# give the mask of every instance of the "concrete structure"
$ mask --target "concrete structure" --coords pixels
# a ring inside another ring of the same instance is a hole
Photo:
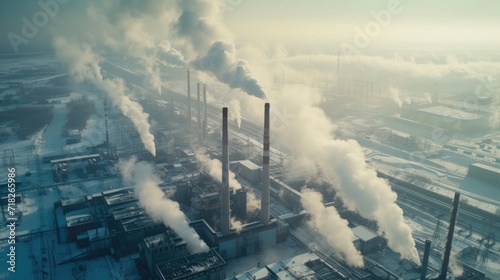
[[[228,280],[246,280],[281,279],[351,279],[332,267],[315,254],[311,252],[298,255],[293,257],[260,267],[253,268],[243,273],[226,278]]]
[[[356,238],[353,242],[357,249],[364,254],[370,253],[378,250],[383,248],[386,243],[385,239],[375,233],[367,228],[363,226],[358,226],[351,229]]]
[[[247,191],[244,189],[238,189],[232,196],[231,213],[239,220],[246,220],[247,216],[246,217],[247,211]]]
[[[112,240],[106,227],[101,227],[91,230],[87,230],[87,235],[89,240],[90,250],[93,255],[97,255],[104,254],[108,253],[110,249],[112,246]]]
[[[263,149],[263,167],[262,176],[261,199],[261,222],[264,224],[268,224],[270,217],[270,208],[269,171],[269,165],[270,157],[269,153],[270,147],[270,104],[265,102],[264,130]]]
[[[267,248],[275,247],[276,243],[277,229],[277,222],[273,220],[266,224],[263,224],[259,222],[256,222],[245,224],[240,232],[233,230],[227,235],[218,235],[214,237],[219,247],[219,252],[224,259],[229,260],[237,258],[242,256],[259,252]]]
[[[491,184],[496,185],[500,184],[500,169],[480,163],[470,164],[468,171],[468,176],[484,181]]]
[[[166,280],[181,280],[185,279],[196,280],[216,280],[225,279],[225,269],[226,263],[216,251],[212,249],[208,252],[204,253],[200,253],[176,259],[161,263],[156,266],[156,275],[157,279]]]
[[[167,229],[166,232],[144,238],[141,247],[143,253],[148,267],[148,271],[153,275],[155,274],[155,269],[157,264],[182,257],[189,255],[186,242],[174,232],[170,229]]]
[[[249,160],[243,160],[237,162],[236,169],[237,174],[247,180],[251,183],[258,183],[261,177],[260,174],[260,167]]]
[[[412,109],[409,116],[414,120],[427,124],[444,128],[463,131],[478,131],[487,128],[487,124],[486,115],[468,110],[463,110],[458,107],[451,107],[441,105],[437,106],[433,106],[417,109]]]
[[[229,176],[229,157],[228,134],[228,108],[224,106],[223,111],[223,116],[222,123],[223,121],[222,144],[222,176],[221,199],[221,230],[222,234],[228,234],[230,230],[230,199]]]

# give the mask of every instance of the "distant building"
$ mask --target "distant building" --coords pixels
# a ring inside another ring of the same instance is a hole
[[[411,110],[410,117],[414,120],[430,125],[455,130],[468,132],[481,130],[487,128],[486,114],[484,114],[470,110],[461,109],[460,107],[452,107],[441,105],[433,106]]]
[[[478,179],[491,184],[496,185],[500,184],[500,169],[480,163],[470,164],[468,171],[468,176]]]
[[[252,183],[260,182],[260,167],[252,162],[248,160],[241,160],[243,161],[238,161],[235,168],[236,173],[240,176]]]

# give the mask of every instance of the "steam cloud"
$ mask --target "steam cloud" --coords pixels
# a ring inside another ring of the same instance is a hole
[[[405,223],[403,212],[396,203],[397,196],[391,189],[387,182],[377,176],[376,172],[367,166],[362,148],[355,140],[339,140],[331,136],[336,129],[321,109],[316,106],[322,97],[311,92],[304,94],[295,94],[293,99],[285,97],[294,92],[290,89],[286,89],[287,95],[275,96],[279,104],[286,104],[290,110],[295,112],[279,132],[274,134],[276,139],[292,151],[297,160],[298,165],[312,174],[317,174],[318,168],[328,182],[333,182],[332,186],[348,208],[357,212],[365,218],[376,220],[380,230],[388,240],[388,247],[401,254],[402,258],[408,259],[418,264],[420,263],[418,255],[409,225]],[[312,212],[312,216],[324,214]]]
[[[153,166],[145,162],[137,162],[135,157],[125,162],[120,162],[120,169],[122,176],[126,182],[134,183],[135,193],[138,198],[141,205],[155,222],[163,222],[165,226],[169,227],[179,236],[183,238],[187,243],[188,250],[192,253],[207,252],[209,248],[200,238],[193,228],[190,227],[178,203],[166,198],[164,193],[159,186],[161,182],[159,178],[155,175]]]
[[[220,8],[216,1],[202,0],[195,0],[193,1],[178,1],[178,5],[182,12],[174,25],[177,35],[184,40],[187,51],[193,52],[195,59],[191,61],[193,66],[200,70],[212,73],[220,81],[227,84],[232,88],[239,88],[249,94],[260,98],[264,98],[264,92],[259,82],[254,78],[246,61],[237,58],[235,48],[233,43],[226,40],[220,40],[223,38],[229,39],[228,31],[220,22]]]
[[[76,44],[69,41],[61,37],[57,37],[54,41],[54,45],[57,58],[66,64],[71,75],[79,82],[88,81],[95,85],[98,89],[103,91],[109,95],[115,105],[119,107],[123,114],[131,120],[138,132],[145,148],[155,157],[156,151],[154,140],[154,136],[149,131],[150,127],[148,120],[148,114],[143,112],[142,106],[138,103],[130,99],[126,94],[126,87],[122,79],[108,79],[102,77],[99,65],[99,59],[97,55],[93,53],[89,46]]]
[[[260,98],[264,98],[264,92],[261,85],[253,76],[246,61],[236,58],[235,49],[233,45],[222,41],[216,41],[209,49],[206,55],[195,60],[192,64],[200,70],[211,72],[222,82],[226,83],[232,88],[240,88],[249,94]]]
[[[241,107],[240,103],[238,99],[234,99],[230,101],[229,105],[229,109],[231,112],[230,117],[229,115],[230,120],[235,120],[237,123],[239,130],[241,127]]]
[[[361,253],[354,247],[353,242],[355,238],[354,234],[348,226],[348,222],[340,217],[340,215],[334,207],[324,207],[322,195],[321,194],[310,189],[305,188],[302,191],[301,203],[306,211],[311,214],[311,218],[308,222],[308,225],[322,236],[341,258],[345,260],[349,264],[356,267],[362,267],[364,263]]]
[[[222,163],[217,159],[212,159],[208,157],[203,149],[197,149],[195,152],[195,156],[200,163],[202,169],[203,169],[215,180],[219,183],[222,183]],[[247,212],[253,212],[258,209],[260,209],[261,204],[260,201],[256,198],[254,193],[249,190],[247,192]],[[235,173],[229,170],[229,184],[231,188],[235,191],[242,188],[240,183],[236,179]],[[233,228],[237,225],[232,224]]]
[[[398,105],[399,108],[401,108],[403,103],[401,99],[399,94],[399,90],[391,87],[389,90],[392,98],[393,98],[394,102]]]

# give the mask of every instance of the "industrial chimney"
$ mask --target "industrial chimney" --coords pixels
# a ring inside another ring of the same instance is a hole
[[[187,74],[187,85],[188,103],[188,115],[189,129],[191,129],[191,104],[190,87],[190,73],[188,69]]]
[[[428,261],[430,253],[431,246],[431,242],[430,240],[426,240],[425,245],[423,258],[422,263],[420,280],[426,280],[428,265]]]
[[[453,202],[453,206],[450,219],[448,232],[447,237],[447,241],[445,247],[445,251],[443,256],[443,260],[441,270],[437,280],[446,280],[448,269],[452,243],[455,225],[458,212],[460,193],[455,193],[454,199]]]
[[[204,114],[203,131],[203,139],[206,139],[207,127],[207,108],[206,91],[206,86],[204,83],[203,88],[203,94],[204,110]]]
[[[263,146],[263,170],[262,174],[261,199],[261,223],[265,224],[269,223],[270,213],[270,206],[269,173],[269,168],[270,156],[269,152],[270,148],[270,103],[265,103],[264,129]]]
[[[201,122],[200,109],[200,84],[198,81],[197,86],[197,122],[198,130],[201,126]]]
[[[229,177],[229,158],[228,135],[228,108],[223,106],[223,115],[222,150],[222,176],[221,199],[221,231],[223,235],[229,234],[230,229],[230,200]]]

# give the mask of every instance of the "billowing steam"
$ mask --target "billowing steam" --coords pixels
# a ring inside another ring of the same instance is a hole
[[[261,85],[253,76],[246,61],[237,58],[234,45],[230,40],[227,29],[220,23],[220,7],[216,1],[204,0],[195,0],[193,1],[178,1],[178,5],[181,10],[181,14],[174,25],[177,35],[184,41],[186,52],[190,52],[195,59],[191,60],[193,66],[202,71],[212,73],[217,79],[233,88],[239,88],[249,94],[260,98],[264,98],[264,92]]]
[[[312,190],[305,188],[302,192],[301,202],[305,210],[311,215],[311,219],[307,222],[310,227],[321,235],[334,250],[335,253],[349,264],[356,267],[362,267],[364,263],[361,253],[357,250],[353,244],[355,237],[346,220],[342,219],[337,211],[334,207],[325,207],[323,203],[323,199],[321,194]]]
[[[356,211],[365,218],[376,220],[380,230],[388,240],[388,247],[401,254],[402,258],[409,259],[416,263],[420,263],[418,255],[410,226],[404,222],[403,212],[396,203],[397,196],[391,189],[387,182],[377,176],[376,172],[367,166],[362,148],[355,140],[340,140],[332,137],[335,127],[321,109],[316,106],[321,99],[309,90],[306,94],[301,94],[301,89],[286,89],[287,95],[277,96],[277,102],[287,106],[289,111],[295,112],[284,124],[282,129],[274,134],[277,140],[292,151],[297,160],[296,164],[315,175],[319,169],[327,181],[332,182],[332,186],[348,208]],[[294,93],[294,99],[286,98]]]
[[[138,197],[140,205],[144,208],[150,217],[157,222],[163,222],[165,226],[170,228],[187,243],[188,249],[191,253],[207,252],[209,248],[199,236],[194,229],[190,227],[182,212],[178,203],[166,198],[164,193],[159,186],[161,182],[154,172],[154,167],[146,162],[137,162],[135,157],[125,162],[120,162],[120,169],[122,176],[126,182],[133,183],[136,196]]]
[[[218,41],[211,45],[206,55],[197,59],[191,63],[200,70],[213,73],[220,81],[227,84],[232,88],[239,88],[249,94],[260,98],[264,98],[264,92],[261,85],[253,76],[246,61],[236,58],[235,49],[233,45],[222,41]]]
[[[211,177],[219,183],[222,183],[222,163],[217,159],[212,159],[208,157],[203,149],[197,149],[195,152],[195,156],[199,162],[202,169],[206,171]],[[247,192],[247,212],[253,212],[258,209],[260,209],[261,203],[256,197],[254,193],[249,190]],[[231,171],[229,171],[229,182],[230,188],[234,191],[242,188],[240,184],[236,179],[236,175]],[[235,224],[232,224],[232,227],[235,227]]]
[[[453,275],[457,277],[462,276],[463,272],[463,268],[458,261],[457,255],[456,253],[452,253],[450,257],[450,260],[449,265],[450,269],[453,274]]]
[[[399,90],[391,87],[389,90],[392,98],[394,101],[398,106],[400,108],[402,107],[403,103],[400,97]]]
[[[123,114],[131,120],[139,133],[142,142],[145,148],[155,157],[156,151],[154,140],[154,136],[150,133],[150,126],[148,122],[148,114],[144,112],[142,106],[138,103],[132,100],[126,95],[127,90],[123,80],[117,78],[113,79],[103,78],[101,72],[99,65],[99,58],[88,46],[76,44],[58,36],[54,41],[54,45],[57,57],[60,61],[65,63],[68,67],[70,74],[76,81],[81,82],[88,81],[110,96],[114,104],[119,107]]]
[[[217,159],[212,159],[208,157],[203,149],[199,149],[195,151],[195,155],[196,159],[200,162],[201,168],[207,172],[211,177],[219,183],[222,183],[222,163]],[[241,184],[236,180],[236,176],[233,171],[229,171],[229,187],[234,191],[241,189]]]
[[[235,120],[237,123],[239,130],[241,127],[241,107],[240,103],[238,99],[232,99],[229,103],[228,105],[231,112],[230,116],[229,117],[231,121]]]

